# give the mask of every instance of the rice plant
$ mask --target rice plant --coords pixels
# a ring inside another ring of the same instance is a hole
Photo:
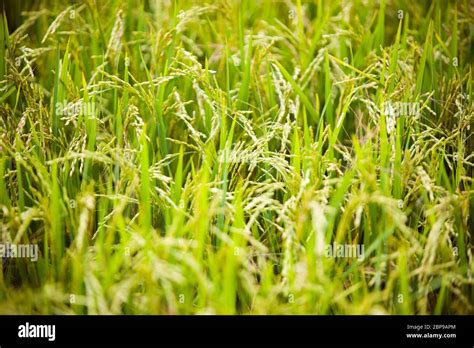
[[[1,221],[0,314],[474,314],[474,216],[474,110],[473,106],[474,8],[472,1],[344,0],[219,0],[207,2],[191,0],[7,1],[0,16],[0,211]]]

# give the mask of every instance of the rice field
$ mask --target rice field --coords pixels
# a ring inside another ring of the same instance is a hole
[[[474,314],[474,140],[473,73],[474,53],[474,4],[468,0],[313,0],[219,0],[207,2],[190,0],[106,1],[6,0],[0,19],[0,208],[1,223],[0,314]]]

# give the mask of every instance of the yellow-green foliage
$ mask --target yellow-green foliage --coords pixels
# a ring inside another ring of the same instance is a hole
[[[132,314],[153,313],[411,314],[474,313],[473,260],[474,148],[474,110],[472,101],[473,25],[474,10],[471,1],[348,0],[242,1],[139,0],[29,1],[8,1],[0,21],[0,207],[2,244],[37,244],[39,251],[38,261],[4,256],[0,273],[0,313]],[[364,254],[341,257],[337,246],[360,248]]]

